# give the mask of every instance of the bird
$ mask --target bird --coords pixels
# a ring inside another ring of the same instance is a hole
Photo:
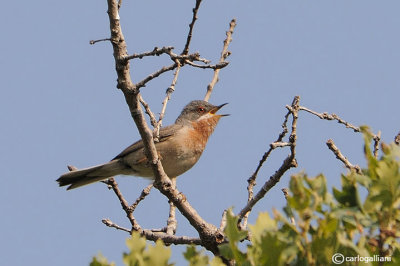
[[[193,167],[197,162],[201,156],[206,146],[207,142],[217,125],[221,117],[227,116],[230,114],[217,114],[217,111],[228,103],[225,103],[217,106],[202,100],[194,100],[185,106],[173,125],[160,128],[159,133],[158,142],[154,143],[165,172],[169,178],[175,178],[181,175]],[[62,175],[56,180],[60,187],[67,186],[67,190],[73,189],[93,183],[106,180],[114,176],[123,175],[137,176],[151,179],[155,178],[150,164],[145,154],[144,146],[141,139],[128,147],[110,161],[103,164],[78,170],[73,170]]]

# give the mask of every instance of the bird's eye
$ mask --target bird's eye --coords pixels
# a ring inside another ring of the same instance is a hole
[[[204,107],[198,107],[198,111],[199,113],[203,113],[205,111]]]

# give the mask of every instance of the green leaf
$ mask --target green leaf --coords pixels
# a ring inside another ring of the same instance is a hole
[[[150,245],[147,247],[146,239],[140,236],[139,232],[133,232],[131,237],[127,239],[126,243],[130,251],[129,253],[123,253],[123,261],[125,265],[130,266],[140,266],[163,265],[169,265],[168,261],[171,255],[171,251],[170,247],[166,247],[160,239],[156,241],[155,245]]]
[[[170,247],[166,247],[161,239],[158,239],[155,244],[154,246],[150,245],[149,244],[148,251],[144,252],[146,260],[146,265],[169,265],[168,261],[171,255],[171,249]]]
[[[361,209],[361,205],[358,193],[356,180],[355,180],[354,176],[350,175],[346,176],[342,175],[341,179],[342,183],[342,191],[339,190],[335,188],[333,188],[333,192],[335,199],[345,207],[357,207]]]
[[[204,255],[202,251],[198,251],[195,246],[191,245],[192,246],[187,246],[186,251],[182,254],[184,254],[184,258],[188,261],[190,266],[205,266],[209,264],[209,260],[208,256]]]
[[[218,257],[215,257],[211,260],[210,265],[211,266],[225,266],[225,265],[222,260],[222,259]]]
[[[241,241],[247,237],[247,232],[245,231],[239,230],[238,226],[238,222],[239,218],[235,216],[234,215],[231,209],[230,208],[227,212],[227,222],[224,231],[230,242],[236,242]]]
[[[260,242],[261,241],[261,237],[268,231],[277,231],[278,229],[277,225],[277,221],[271,218],[267,212],[263,212],[265,213],[260,213],[256,221],[255,225],[249,225],[250,233],[251,231],[251,236],[252,240],[258,241]]]
[[[89,265],[92,266],[115,266],[115,263],[113,262],[109,263],[107,259],[100,253],[97,256],[93,257],[93,258]]]
[[[224,232],[227,237],[229,242],[226,244],[220,245],[219,248],[220,251],[223,256],[230,259],[235,259],[240,265],[244,265],[246,262],[246,254],[240,251],[237,245],[238,242],[243,240],[248,236],[246,231],[239,230],[238,226],[238,222],[239,218],[236,216],[234,216],[230,208],[227,212],[226,221],[226,225],[224,229]]]

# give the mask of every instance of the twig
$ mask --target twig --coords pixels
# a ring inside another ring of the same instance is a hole
[[[288,132],[287,123],[289,116],[291,113],[289,110],[288,112],[285,116],[284,122],[282,124],[282,131],[279,135],[276,141],[270,144],[270,146],[269,150],[264,153],[255,171],[247,181],[248,183],[247,189],[248,191],[248,202],[250,202],[253,198],[254,193],[253,191],[254,187],[256,184],[256,180],[259,171],[273,150],[278,147],[282,147],[291,145],[292,144],[288,143],[283,144],[282,140]],[[242,229],[246,228],[247,226],[247,222],[250,212],[247,212],[244,216],[242,220],[242,226],[241,224]]]
[[[346,126],[346,128],[350,128],[353,129],[354,132],[360,132],[360,128],[349,123],[345,121],[335,114],[329,114],[325,112],[323,113],[318,113],[305,107],[301,106],[300,105],[299,109],[310,113],[320,118],[320,119],[329,120],[336,120],[337,122]]]
[[[153,79],[168,71],[170,71],[176,68],[177,66],[177,64],[175,63],[171,64],[173,65],[165,66],[151,74],[139,82],[134,85],[134,89],[138,90],[142,87],[145,87],[146,84]]]
[[[200,65],[192,62],[188,60],[185,60],[184,62],[194,67],[200,68],[203,69],[210,69],[219,70],[225,67],[230,63],[228,62],[223,62],[213,65]]]
[[[98,42],[107,41],[111,41],[111,38],[104,38],[106,39],[92,40],[89,41],[90,45],[93,45]]]
[[[373,153],[375,158],[377,158],[378,157],[379,145],[381,138],[381,131],[380,132],[379,130],[377,134],[373,136],[374,144],[374,148]]]
[[[150,56],[159,56],[162,54],[168,54],[175,48],[171,46],[167,46],[169,47],[164,47],[160,48],[156,47],[151,51],[138,54],[134,54],[127,56],[121,59],[125,61],[137,58],[142,59],[143,57]]]
[[[122,4],[122,0],[118,0],[118,10],[119,10]]]
[[[290,207],[288,207],[289,214],[290,220],[293,225],[297,225],[296,224],[294,217],[292,213],[292,211]],[[288,190],[287,188],[283,188],[281,189],[283,193],[286,200],[288,200],[289,192],[288,194]]]
[[[301,106],[300,105],[299,110],[305,111],[314,115],[324,120],[336,120],[339,124],[343,124],[347,128],[353,129],[352,130],[357,133],[360,133],[361,131],[360,127],[354,125],[342,119],[338,116],[335,114],[328,114],[327,112],[321,113],[316,112],[305,107]],[[378,155],[380,139],[381,139],[381,133],[380,131],[376,134],[372,134],[372,137],[374,141],[374,149],[373,153],[376,158]]]
[[[153,232],[149,230],[143,230],[141,233],[142,236],[146,237],[147,240],[155,241],[159,239],[162,239],[164,243],[168,245],[172,244],[177,245],[202,245],[202,239],[198,238],[183,236],[168,235],[168,234],[161,232]]]
[[[158,232],[153,232],[153,230],[143,229],[138,224],[133,216],[133,212],[137,205],[138,201],[142,200],[144,197],[141,196],[132,206],[129,206],[118,187],[118,185],[112,177],[107,182],[119,199],[122,207],[126,213],[128,218],[131,222],[132,226],[132,230],[137,231],[148,240],[156,241],[157,239],[161,239],[167,244],[192,244],[201,245],[202,241],[198,238],[194,238],[183,236],[172,236],[165,233]],[[107,226],[111,227],[131,233],[131,230],[121,227],[113,223],[108,219],[103,219],[102,222]],[[151,189],[150,185],[143,190],[145,194]]]
[[[395,144],[400,145],[400,132],[395,136],[394,140]]]
[[[219,62],[219,64],[224,63],[228,63],[224,61],[227,59],[226,58],[231,54],[228,51],[228,49],[229,45],[232,40],[232,37],[233,31],[236,25],[236,20],[232,19],[230,23],[230,27],[228,31],[226,33],[226,38],[224,41],[224,43]],[[216,83],[218,82],[219,78],[219,74],[220,68],[215,68],[214,70],[214,74],[212,80],[207,87],[207,91],[205,96],[203,100],[208,101],[211,95],[213,89]]]
[[[155,117],[153,112],[150,109],[149,105],[144,100],[141,95],[139,95],[139,99],[142,105],[145,109],[146,115],[147,113],[150,119],[150,121],[153,127],[156,127],[157,123],[157,121]]]
[[[169,201],[170,208],[169,213],[169,217],[167,221],[166,233],[169,235],[175,235],[177,226],[176,213],[176,208],[173,202]],[[171,178],[171,181],[173,188],[176,188],[176,178]]]
[[[150,192],[153,186],[153,184],[149,184],[146,188],[143,189],[140,195],[136,200],[130,207],[130,210],[133,212],[141,201],[144,200],[147,195],[149,195]]]
[[[155,127],[155,138],[158,139],[161,126],[162,126],[162,121],[164,117],[168,101],[169,101],[172,94],[175,90],[175,86],[177,82],[178,77],[180,72],[181,66],[181,65],[178,59],[174,62],[177,64],[177,67],[174,74],[173,80],[171,84],[167,89],[166,91],[166,95],[163,101],[162,105],[162,109],[160,113],[158,121],[154,127]]]
[[[286,106],[292,116],[292,120],[291,133],[289,137],[289,141],[291,144],[290,149],[290,153],[283,162],[279,169],[272,175],[268,181],[266,181],[262,187],[256,195],[252,199],[247,202],[246,206],[242,209],[238,215],[240,219],[239,218],[239,223],[245,217],[247,213],[251,211],[254,206],[260,199],[264,197],[267,192],[280,181],[280,179],[286,171],[293,167],[297,167],[297,163],[295,157],[296,151],[295,151],[297,136],[297,124],[299,107],[299,103],[300,97],[296,96],[293,101],[291,106]]]
[[[355,170],[356,172],[360,174],[361,172],[361,168],[357,165],[352,165],[348,160],[340,151],[334,143],[332,139],[329,139],[326,143],[329,149],[335,154],[336,158],[343,162],[346,167],[347,168],[351,170]]]
[[[197,19],[197,13],[199,9],[200,5],[202,1],[203,0],[196,0],[196,2],[195,6],[192,11],[193,11],[193,14],[191,23],[189,25],[189,31],[187,37],[186,43],[184,49],[181,54],[183,54],[184,55],[189,53],[189,48],[192,36],[192,34],[195,22]]]
[[[133,209],[131,208],[126,200],[122,194],[122,193],[119,188],[117,182],[113,179],[115,178],[111,178],[104,182],[114,191],[114,192],[119,200],[121,205],[127,216],[132,226],[132,230],[139,231],[141,231],[142,230],[140,226],[137,222],[133,215]]]
[[[104,224],[109,227],[116,228],[114,229],[125,231],[131,234],[131,230],[128,229],[120,226],[112,222],[111,220],[107,219],[102,219],[103,224]]]

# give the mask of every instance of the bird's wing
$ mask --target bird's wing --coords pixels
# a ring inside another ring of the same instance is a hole
[[[180,125],[172,124],[174,125],[167,126],[160,129],[159,138],[159,142],[155,143],[156,147],[158,145],[156,144],[166,140],[170,137],[178,130],[183,127]],[[125,156],[130,153],[134,152],[144,147],[142,140],[139,140],[128,147],[115,157],[111,160],[119,159]]]

